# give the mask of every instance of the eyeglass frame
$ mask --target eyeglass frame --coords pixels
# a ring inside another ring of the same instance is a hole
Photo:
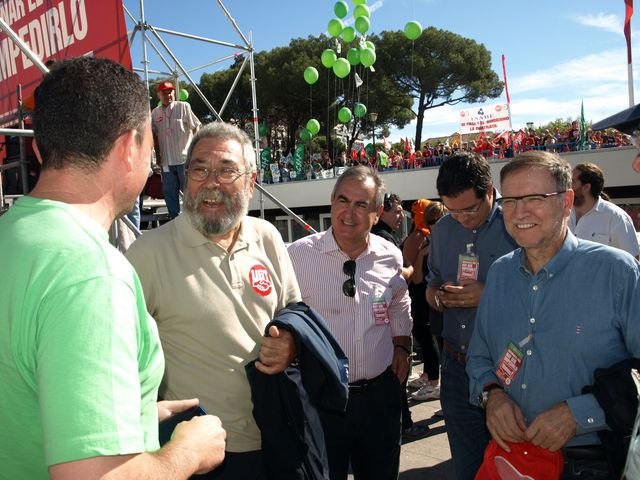
[[[476,204],[470,207],[463,209],[458,209],[458,210],[447,208],[448,214],[459,215],[472,215],[476,214],[481,210],[483,202],[485,201],[485,197],[480,198]]]
[[[245,171],[241,171],[231,167],[224,167],[212,169],[207,167],[196,165],[196,166],[187,168],[185,171],[186,175],[192,180],[200,182],[203,182],[208,180],[211,174],[215,175],[216,182],[220,184],[230,184],[234,183],[237,179],[249,172]],[[194,178],[193,175],[195,169],[199,169],[206,172],[206,176],[202,178]],[[231,171],[234,178],[224,178],[219,175],[218,171]]]
[[[343,265],[343,273],[349,277],[342,285],[342,293],[346,296],[351,298],[355,297],[356,291],[355,278],[356,266],[356,262],[353,260],[346,260]]]
[[[530,200],[540,200],[541,203],[549,198],[557,196],[563,194],[567,192],[567,190],[562,191],[558,191],[541,194],[532,194],[520,196],[503,197],[496,199],[496,203],[504,209],[515,209],[518,201],[523,201],[524,206],[531,208]],[[508,201],[507,205],[504,204]]]

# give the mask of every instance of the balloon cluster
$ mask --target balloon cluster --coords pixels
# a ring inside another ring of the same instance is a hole
[[[331,69],[336,77],[340,79],[346,78],[351,72],[351,68],[361,64],[365,68],[370,68],[376,63],[376,52],[374,43],[367,40],[366,35],[371,26],[371,12],[365,0],[351,0],[353,7],[353,26],[345,26],[344,20],[349,13],[349,4],[344,0],[338,0],[334,5],[333,12],[336,16],[328,22],[327,31],[336,41],[337,49],[327,48],[321,54],[321,64],[327,69]],[[366,116],[367,108],[363,103],[355,103],[353,115],[349,108],[343,107],[338,110],[338,120],[342,123],[349,123],[354,115],[359,118]],[[310,119],[305,128],[300,129],[299,136],[302,141],[308,142],[319,132],[320,124],[316,119]],[[422,25],[416,21],[410,21],[405,25],[404,32],[408,39],[414,41],[422,35]],[[319,77],[318,69],[309,65],[304,71],[304,79],[307,84],[312,85],[318,81]],[[341,49],[338,39],[342,39],[345,48]],[[338,56],[342,50],[346,51],[345,57]]]

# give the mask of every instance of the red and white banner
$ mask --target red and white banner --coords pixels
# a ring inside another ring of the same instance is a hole
[[[131,60],[127,35],[127,30],[121,0],[0,0],[0,16],[43,62],[51,59],[60,60],[64,58],[86,55],[110,58],[131,69]],[[16,113],[18,108],[17,87],[21,83],[23,99],[28,97],[39,83],[42,77],[41,73],[4,32],[0,31],[0,124],[9,116]]]
[[[473,109],[459,111],[460,125],[460,133],[464,134],[469,133],[482,132],[488,130],[492,131],[510,129],[510,112],[509,105],[505,103],[504,104],[488,105],[483,106]]]

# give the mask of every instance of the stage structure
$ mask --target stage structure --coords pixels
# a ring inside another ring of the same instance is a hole
[[[217,120],[222,120],[221,117],[248,64],[250,72],[253,114],[252,119],[255,144],[256,158],[260,159],[259,122],[257,102],[254,53],[252,36],[245,36],[221,0],[217,0],[218,5],[229,22],[242,40],[242,45],[171,30],[152,25],[146,21],[144,0],[139,0],[139,18],[137,18],[122,4],[122,9],[135,27],[127,33],[129,48],[140,32],[143,68],[133,68],[133,70],[141,73],[148,88],[150,73],[172,78],[179,91],[178,79],[183,75]],[[160,34],[169,35],[243,51],[247,54],[222,105],[218,111],[205,96],[191,76],[193,72],[236,57],[236,52],[188,70],[169,47]],[[5,165],[0,170],[0,179],[2,170],[19,166],[23,173],[22,178],[26,179],[26,160],[24,156],[24,136],[30,134],[28,130],[24,130],[24,113],[21,94],[18,90],[18,120],[17,125],[21,131],[18,135],[16,129],[0,129],[0,135],[18,136],[20,140],[20,161]],[[33,52],[12,29],[9,25],[0,18],[0,28],[22,53],[27,56],[42,73],[46,73],[48,69],[39,58],[43,56]],[[262,184],[256,183],[256,187],[260,193],[260,207],[261,215],[264,219],[264,195],[277,205],[308,231],[315,232],[311,226],[263,188]],[[168,71],[164,72],[150,69],[148,54],[148,48],[152,49]],[[0,183],[0,207],[4,205],[4,197]],[[25,179],[23,181],[23,191],[27,191]],[[131,224],[127,221],[127,227],[132,228]],[[130,62],[129,52],[126,53]]]

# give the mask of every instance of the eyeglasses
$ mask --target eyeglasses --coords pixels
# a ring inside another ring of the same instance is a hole
[[[546,199],[565,193],[566,190],[560,191],[542,194],[534,194],[522,196],[504,197],[495,200],[497,203],[502,206],[503,210],[510,210],[515,209],[518,201],[521,201],[526,208],[536,208],[542,206]]]
[[[187,169],[187,176],[192,180],[201,182],[207,180],[212,173],[215,177],[217,182],[221,184],[229,184],[234,182],[241,176],[246,174],[246,171],[240,171],[234,168],[228,167],[224,167],[216,169],[211,169],[199,166],[195,166]]]
[[[472,215],[478,213],[481,208],[484,198],[482,198],[474,205],[470,207],[464,209],[454,210],[456,209],[451,209],[447,207],[449,213],[455,215]]]
[[[343,273],[350,277],[343,283],[342,287],[342,291],[344,295],[350,297],[354,297],[356,293],[355,279],[354,279],[356,268],[356,262],[353,260],[349,260],[344,262],[343,267]]]

